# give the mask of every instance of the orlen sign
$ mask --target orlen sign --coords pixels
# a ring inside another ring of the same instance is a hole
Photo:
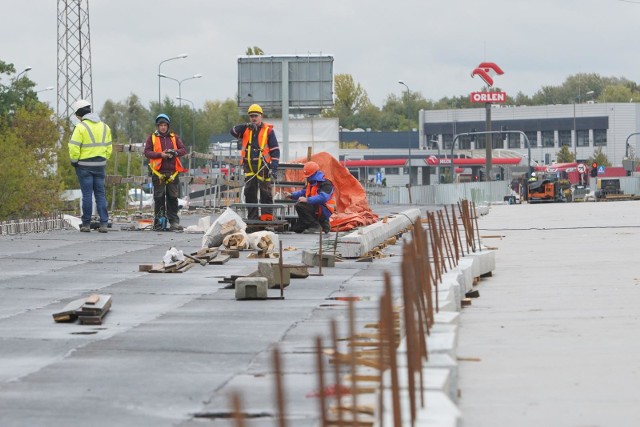
[[[482,62],[471,73],[472,78],[476,76],[480,77],[485,82],[490,89],[494,85],[493,76],[504,74],[503,70],[496,64],[492,62]],[[506,102],[506,93],[502,92],[473,92],[470,96],[470,101],[473,103],[502,103]]]
[[[506,102],[506,98],[507,96],[505,92],[472,92],[470,95],[470,101],[473,103],[484,103],[488,102],[493,103],[502,103]]]

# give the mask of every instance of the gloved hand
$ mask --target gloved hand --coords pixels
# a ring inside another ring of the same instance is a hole
[[[276,180],[278,178],[277,175],[277,170],[272,169],[271,168],[270,175],[273,180]]]
[[[258,130],[257,125],[251,122],[250,122],[246,124],[246,127],[254,132],[256,132]]]

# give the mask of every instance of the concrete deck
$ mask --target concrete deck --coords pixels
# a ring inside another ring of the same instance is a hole
[[[490,213],[479,220],[480,236],[504,236],[482,239],[485,245],[495,248],[496,268],[492,277],[481,280],[477,288],[481,296],[461,313],[458,344],[460,405],[465,427],[616,426],[637,426],[640,421],[640,275],[637,251],[640,246],[640,202],[615,202],[492,206]]]

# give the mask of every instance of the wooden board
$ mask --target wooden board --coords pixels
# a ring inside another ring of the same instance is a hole
[[[84,304],[87,298],[82,298],[70,302],[60,311],[56,313],[53,313],[53,317],[54,321],[58,323],[65,322],[71,322],[75,321],[78,317],[76,313]]]
[[[214,258],[209,261],[210,266],[211,265],[221,265],[226,263],[231,257],[230,255],[223,254],[219,254]]]

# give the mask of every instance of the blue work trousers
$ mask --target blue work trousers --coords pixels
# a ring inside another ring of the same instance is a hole
[[[107,226],[108,222],[108,214],[106,197],[105,192],[105,167],[90,167],[76,166],[76,171],[82,194],[82,225],[89,226],[91,222],[93,203],[93,197],[95,197],[97,212],[100,218],[100,226]]]

